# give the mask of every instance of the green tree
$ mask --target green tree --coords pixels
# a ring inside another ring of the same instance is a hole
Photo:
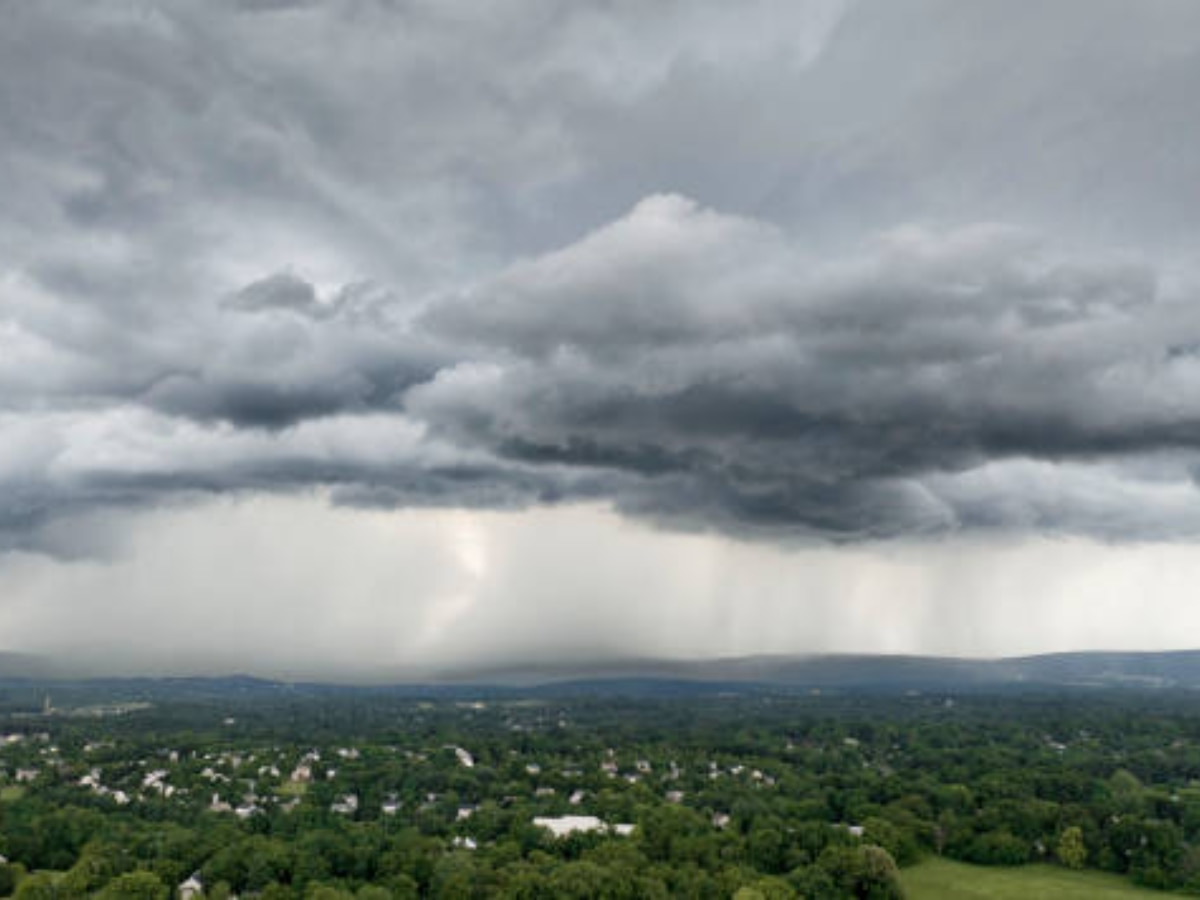
[[[354,900],[354,895],[349,892],[333,886],[325,885],[311,884],[305,894],[305,900]]]
[[[420,893],[419,884],[411,877],[404,874],[398,874],[388,878],[388,886],[392,896],[397,900],[418,900]]]
[[[167,900],[170,890],[154,873],[142,870],[123,874],[111,881],[96,896],[98,900]]]
[[[843,895],[864,900],[903,900],[905,895],[894,860],[883,848],[872,845],[829,847],[821,854],[817,864],[826,871]]]
[[[785,853],[785,835],[776,827],[755,827],[751,830],[747,840],[747,850],[750,863],[761,872],[774,874],[784,871]]]
[[[1118,769],[1109,779],[1107,785],[1108,790],[1114,804],[1121,813],[1136,813],[1142,809],[1145,792],[1143,785],[1134,774],[1125,769]]]
[[[1077,826],[1070,826],[1063,831],[1055,848],[1055,853],[1059,861],[1065,866],[1071,869],[1082,869],[1085,865],[1087,853],[1081,828]]]
[[[119,862],[123,856],[119,847],[107,841],[92,841],[85,846],[77,861],[59,882],[60,893],[64,889],[78,896],[89,896],[121,873],[129,865],[121,866]]]
[[[734,895],[735,900],[793,900],[796,896],[794,889],[783,879],[775,877],[766,877],[740,888]]]
[[[15,900],[56,900],[57,896],[55,881],[55,876],[45,872],[33,874],[23,879],[14,895]]]
[[[445,856],[436,864],[431,881],[431,896],[439,900],[468,900],[475,896],[475,886],[478,879],[477,867],[471,857],[466,853],[452,853]]]

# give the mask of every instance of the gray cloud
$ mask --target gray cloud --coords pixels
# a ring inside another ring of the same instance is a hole
[[[495,12],[348,0],[344,3],[5,5],[0,19],[0,547],[70,549],[58,523],[87,509],[154,505],[212,492],[296,491],[320,484],[344,504],[516,507],[588,498],[675,528],[842,540],[1000,528],[1139,539],[1200,534],[1200,314],[1195,303],[1196,213],[1184,186],[1198,183],[1200,10],[1190,2],[1056,2],[1028,11],[1000,3],[903,2],[573,5],[530,0]]]
[[[986,524],[1139,534],[1146,523],[1140,510],[1108,509],[1114,520],[1101,524],[1079,495],[1041,504],[1037,515],[1007,515],[1002,501],[983,515],[977,492],[960,489],[976,471],[998,461],[1040,460],[1097,474],[1096,467],[1171,451],[1194,452],[1200,431],[1196,357],[1186,350],[1200,326],[1190,296],[1161,291],[1153,268],[1138,259],[1063,257],[1035,236],[989,225],[938,233],[913,228],[893,232],[847,259],[820,259],[802,254],[773,231],[705,211],[676,196],[648,199],[623,219],[566,250],[518,266],[427,314],[431,328],[494,350],[486,363],[472,358],[411,391],[408,408],[460,440],[485,443],[503,457],[607,467],[640,477],[620,501],[627,509],[674,518],[862,537]],[[1185,506],[1172,510],[1161,530],[1194,530],[1198,518]],[[1114,480],[1136,477],[1110,470]]]

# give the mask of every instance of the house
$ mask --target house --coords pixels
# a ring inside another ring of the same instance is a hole
[[[557,838],[562,838],[576,832],[601,832],[606,831],[619,836],[628,836],[632,834],[635,826],[630,823],[619,823],[609,826],[596,817],[591,816],[566,815],[557,817],[535,817],[532,822],[536,826],[546,828]]]
[[[195,872],[186,880],[178,885],[177,892],[178,896],[178,900],[197,900],[203,893],[203,884],[200,878],[199,872]]]
[[[576,832],[591,832],[604,830],[606,826],[600,819],[594,816],[565,815],[556,817],[534,817],[533,825],[547,829],[557,838],[565,837]]]

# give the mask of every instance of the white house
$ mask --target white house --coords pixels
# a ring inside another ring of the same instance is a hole
[[[203,885],[199,876],[199,871],[191,875],[188,879],[178,885],[177,891],[179,900],[194,900],[203,893]]]
[[[634,824],[620,823],[609,826],[595,816],[566,815],[555,817],[535,817],[532,822],[536,826],[546,828],[557,838],[565,837],[576,832],[585,832],[608,831],[617,835],[624,836],[631,834],[634,828]]]

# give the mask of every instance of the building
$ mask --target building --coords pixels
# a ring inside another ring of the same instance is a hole
[[[195,900],[203,894],[203,885],[198,872],[195,872],[177,887],[178,900]]]

